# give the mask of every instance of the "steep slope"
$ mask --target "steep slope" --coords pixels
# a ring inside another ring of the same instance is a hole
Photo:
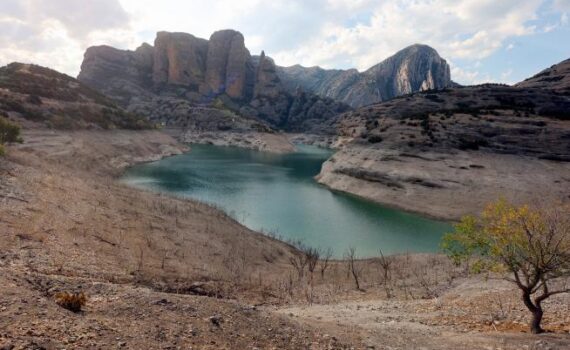
[[[328,119],[349,109],[347,105],[325,98],[320,98],[309,93],[297,94],[288,92],[284,89],[276,72],[275,63],[263,53],[259,56],[252,57],[245,46],[243,35],[233,29],[214,32],[208,41],[185,33],[158,32],[153,46],[145,44],[133,51],[115,49],[107,46],[91,47],[87,49],[78,79],[88,85],[115,99],[128,110],[146,115],[153,121],[176,127],[196,127],[200,129],[216,130],[220,127],[236,130],[273,127],[294,130],[317,127],[322,119]],[[209,114],[208,123],[202,123],[196,118],[205,108]]]
[[[145,119],[126,111],[110,99],[81,83],[73,78],[50,69],[35,65],[16,63],[12,63],[0,69],[0,112],[12,118],[19,119],[26,123],[45,125],[55,128],[74,129],[80,128],[95,127],[107,129],[114,128],[122,128],[133,129],[148,128],[152,125]]]
[[[516,88],[498,85],[484,85],[418,93],[362,108],[342,115],[334,122],[339,134],[350,141],[324,165],[318,181],[335,189],[350,192],[383,203],[441,218],[456,219],[465,214],[479,212],[486,203],[502,196],[519,203],[541,200],[568,201],[570,194],[570,98],[547,89]]]
[[[328,97],[348,104],[354,107],[358,107],[387,100],[402,95],[420,91],[445,88],[454,85],[451,81],[449,65],[434,49],[428,46],[416,44],[408,47],[362,73],[358,73],[355,69],[347,70],[326,70],[319,67],[304,68],[298,65],[290,67],[279,67],[278,72],[286,87],[291,91],[298,88],[324,97]]]
[[[525,88],[539,88],[552,90],[563,94],[570,95],[570,59],[567,59],[542,71],[534,76],[523,81],[515,85],[516,87]]]

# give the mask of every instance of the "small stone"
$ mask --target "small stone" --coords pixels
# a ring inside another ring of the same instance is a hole
[[[211,316],[209,319],[212,324],[218,327],[220,327],[222,322],[223,322],[223,318],[219,315],[214,315],[216,316]]]

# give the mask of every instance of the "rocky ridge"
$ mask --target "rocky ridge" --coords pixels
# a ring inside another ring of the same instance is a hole
[[[440,57],[436,50],[428,46],[416,44],[405,48],[382,62],[361,73],[355,69],[343,70],[328,70],[317,67],[306,68],[299,65],[288,67],[278,67],[279,76],[288,91],[294,91],[299,88],[312,93],[346,103],[355,108],[391,99],[398,96],[420,91],[440,89],[454,85],[450,77],[450,68],[446,61]]]
[[[538,88],[551,90],[566,95],[570,95],[570,58],[544,70],[530,78],[527,79],[515,85],[516,87],[525,88]]]
[[[350,108],[345,104],[305,92],[293,93],[285,91],[277,74],[275,63],[262,52],[260,56],[251,56],[249,50],[245,47],[243,35],[235,30],[222,30],[215,32],[208,41],[185,33],[158,32],[153,47],[145,43],[133,51],[115,49],[108,46],[96,46],[87,49],[78,79],[84,83],[113,98],[130,111],[146,115],[152,120],[173,127],[186,127],[180,124],[181,115],[185,124],[192,124],[195,107],[210,107],[218,110],[220,114],[231,115],[232,120],[250,119],[269,127],[293,130],[311,127],[318,128],[322,121]],[[217,130],[211,120],[206,124],[197,126],[202,129]]]

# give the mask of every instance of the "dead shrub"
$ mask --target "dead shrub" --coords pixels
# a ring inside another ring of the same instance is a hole
[[[87,296],[82,292],[76,293],[60,292],[60,293],[55,294],[55,299],[57,304],[62,307],[75,313],[81,312],[82,308],[86,304],[87,300]]]

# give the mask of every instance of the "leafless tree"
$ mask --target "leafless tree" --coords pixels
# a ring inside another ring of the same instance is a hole
[[[333,252],[331,248],[328,248],[327,250],[321,253],[321,263],[320,267],[321,279],[324,279],[325,272],[329,265],[330,259],[332,258]]]
[[[320,250],[315,248],[307,247],[306,248],[302,250],[306,257],[308,268],[310,275],[310,281],[312,287],[313,278],[313,274],[319,261],[320,255]]]
[[[390,282],[391,278],[391,270],[393,262],[392,258],[384,256],[384,255],[381,249],[379,249],[379,258],[376,260],[382,269],[382,280],[387,298],[391,298]]]
[[[360,283],[360,279],[363,269],[363,265],[361,265],[357,258],[356,251],[355,247],[351,247],[346,250],[345,257],[348,265],[348,269],[350,273],[354,279],[357,290],[361,290]]]
[[[297,242],[294,244],[296,248],[293,252],[289,259],[290,264],[294,267],[297,272],[298,277],[298,281],[300,281],[304,278],[305,268],[309,262],[307,256],[303,250],[304,246],[301,242]]]

